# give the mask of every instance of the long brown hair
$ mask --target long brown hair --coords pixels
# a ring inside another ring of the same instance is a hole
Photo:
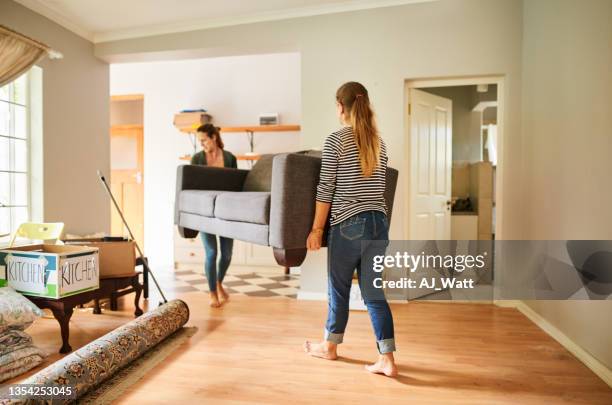
[[[221,138],[220,132],[220,128],[213,125],[213,124],[208,123],[200,126],[197,130],[198,133],[204,134],[210,138],[214,140],[218,148],[224,149],[224,144]]]
[[[349,122],[353,129],[356,143],[359,151],[359,155],[362,172],[365,177],[371,176],[378,164],[380,151],[380,142],[378,132],[376,125],[367,90],[363,85],[357,82],[347,82],[340,87],[336,93],[336,100],[343,106],[345,116],[349,117]]]

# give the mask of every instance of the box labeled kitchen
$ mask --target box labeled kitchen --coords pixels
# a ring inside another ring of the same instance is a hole
[[[8,286],[25,295],[53,298],[57,299],[99,288],[99,258],[98,249],[94,247],[55,245],[32,245],[16,247],[0,250],[0,287]]]

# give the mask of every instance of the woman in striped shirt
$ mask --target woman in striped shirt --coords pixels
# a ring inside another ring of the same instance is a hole
[[[381,245],[364,241],[388,241],[387,209],[384,198],[387,158],[385,143],[378,134],[366,87],[356,82],[347,82],[338,89],[336,95],[338,115],[344,127],[327,138],[323,150],[319,185],[317,189],[315,218],[307,242],[308,250],[318,250],[321,246],[324,227],[331,209],[330,229],[328,236],[328,282],[329,304],[324,340],[319,343],[305,342],[303,349],[312,356],[333,360],[337,359],[337,345],[341,343],[348,320],[350,292],[354,270],[357,270],[361,291],[372,291],[373,270],[367,263],[368,246]],[[381,290],[376,293],[363,294],[375,333],[379,358],[373,365],[366,366],[367,371],[393,376],[398,375],[393,355],[395,349],[393,317]]]

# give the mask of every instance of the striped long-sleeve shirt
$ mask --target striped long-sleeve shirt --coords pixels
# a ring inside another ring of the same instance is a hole
[[[380,138],[380,153],[379,164],[370,177],[363,176],[359,158],[359,152],[354,137],[352,127],[345,127],[340,130],[331,134],[325,142],[322,154],[322,164],[316,198],[317,201],[331,203],[331,225],[335,225],[352,216],[361,212],[373,210],[380,211],[386,214],[387,210],[384,197],[387,162],[388,158],[384,141]]]

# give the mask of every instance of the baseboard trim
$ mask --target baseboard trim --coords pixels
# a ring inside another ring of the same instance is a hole
[[[319,292],[307,292],[299,291],[297,297],[298,300],[323,301],[328,301],[328,294]],[[361,298],[361,295],[353,289],[351,291],[351,298],[349,304],[349,310],[358,310],[363,311],[367,309]]]
[[[589,353],[577,344],[561,331],[526,304],[525,302],[517,300],[496,300],[495,305],[502,307],[516,308],[519,311],[559,343],[592,371],[610,387],[612,388],[612,371]]]
[[[327,293],[311,292],[305,292],[300,290],[298,293],[297,298],[298,300],[302,300],[327,301]]]

